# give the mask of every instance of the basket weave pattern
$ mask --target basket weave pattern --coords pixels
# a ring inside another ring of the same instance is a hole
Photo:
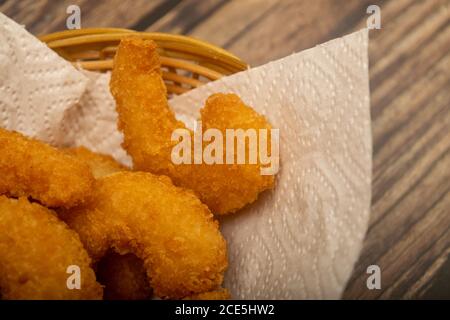
[[[113,66],[113,58],[121,38],[131,35],[136,35],[145,39],[152,39],[157,43],[161,57],[162,73],[169,94],[180,94],[226,75],[232,74],[248,68],[247,64],[232,54],[221,48],[199,40],[185,36],[161,33],[139,32],[126,29],[108,28],[90,28],[92,29],[69,30],[46,35],[39,37],[41,41],[45,42],[50,48],[57,52],[60,56],[86,70],[101,71],[111,70]]]

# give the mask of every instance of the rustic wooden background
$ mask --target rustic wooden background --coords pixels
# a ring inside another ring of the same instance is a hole
[[[78,4],[81,8],[82,27],[124,27],[138,30],[157,31],[184,34],[206,40],[231,51],[253,66],[261,64],[365,27],[367,18],[366,9],[371,3],[381,6],[382,29],[370,32],[370,73],[373,143],[373,193],[371,219],[363,250],[344,295],[347,299],[434,298],[450,298],[450,148],[450,6],[448,0],[393,0],[389,1],[335,0],[302,1],[298,0],[205,0],[174,0],[44,1],[0,1],[0,11],[22,24],[33,34],[38,35],[65,29],[66,9],[69,4]],[[382,290],[368,290],[366,286],[366,267],[372,264],[380,265],[382,273]]]

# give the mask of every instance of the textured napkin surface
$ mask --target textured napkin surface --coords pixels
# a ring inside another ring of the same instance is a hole
[[[85,90],[88,80],[69,63],[65,61],[22,27],[4,15],[0,13],[0,126],[7,129],[19,131],[25,134],[36,137],[52,144],[61,144],[64,138],[61,132],[62,121],[65,112],[79,100]]]
[[[256,203],[234,216],[222,220],[222,230],[228,242],[230,265],[225,278],[225,286],[230,289],[234,298],[251,299],[314,299],[339,298],[351,273],[354,264],[359,255],[368,223],[371,193],[371,136],[367,49],[368,43],[367,29],[357,32],[274,62],[224,78],[172,99],[171,105],[183,119],[198,119],[198,111],[208,95],[217,92],[235,92],[248,104],[267,117],[274,127],[280,129],[280,150],[281,166],[275,190],[262,195]]]
[[[82,72],[89,80],[87,87],[80,100],[77,104],[64,113],[62,132],[65,138],[64,144],[72,146],[84,146],[96,152],[104,153],[112,155],[115,159],[129,166],[132,164],[131,159],[121,147],[123,136],[117,129],[117,114],[115,110],[115,102],[109,90],[110,73],[102,73],[83,71]]]
[[[191,127],[208,95],[217,92],[233,92],[268,118],[274,127],[280,129],[280,149],[281,165],[275,189],[260,196],[257,202],[235,215],[222,219],[222,230],[228,242],[230,265],[225,278],[225,285],[236,299],[264,298],[268,299],[339,298],[344,288],[361,248],[369,217],[371,174],[371,147],[367,47],[367,30],[358,32],[260,67],[219,80],[172,99],[171,104],[179,117]],[[47,48],[20,26],[0,13],[0,126],[20,131],[58,146],[84,145],[94,150],[111,154],[124,163],[130,163],[130,159],[120,147],[122,136],[117,130],[116,123],[117,116],[108,86],[110,75],[78,71]]]

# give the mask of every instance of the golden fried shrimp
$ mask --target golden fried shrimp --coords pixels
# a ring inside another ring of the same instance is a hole
[[[104,291],[104,299],[111,300],[142,300],[151,298],[151,290],[144,266],[142,261],[132,254],[121,255],[113,252],[110,252],[98,262],[96,271],[99,281],[105,286]],[[87,163],[96,179],[109,175],[113,173],[127,170],[129,169],[119,163],[111,156],[94,152],[84,147],[63,149],[64,151]]]
[[[97,265],[97,272],[98,281],[104,285],[104,299],[109,300],[144,300],[152,298],[152,291],[149,285],[149,281],[142,261],[133,254],[120,255],[114,252],[109,252],[105,257],[101,259]]]
[[[97,275],[99,282],[105,286],[104,291],[104,299],[111,300],[142,300],[151,298],[151,290],[147,276],[142,261],[135,256],[131,254],[120,255],[110,251],[97,265]],[[96,153],[84,147],[71,148],[63,149],[65,152],[74,156],[88,164],[95,178],[98,179],[116,172],[125,171],[129,169],[119,163],[111,156],[104,154]]]
[[[116,102],[116,106],[119,116],[118,127],[124,134],[123,148],[132,156],[135,169],[149,169],[154,168],[155,173],[162,173],[171,162],[171,151],[175,143],[170,140],[174,128],[184,128],[184,124],[176,120],[173,113],[168,107],[166,95],[166,88],[161,76],[159,56],[156,52],[156,44],[152,41],[145,41],[137,39],[123,39],[120,44],[114,62],[114,69],[111,77],[110,88]]]
[[[274,186],[274,175],[261,175],[261,164],[259,156],[256,164],[173,164],[171,156],[173,148],[178,142],[172,140],[172,135],[176,129],[185,129],[184,124],[176,119],[167,102],[165,86],[161,76],[160,62],[155,43],[151,41],[129,38],[121,41],[116,55],[110,84],[111,92],[115,99],[119,118],[119,128],[124,134],[123,146],[132,158],[135,169],[169,176],[175,185],[192,189],[215,214],[223,214],[234,212],[257,199],[259,193]],[[203,132],[209,128],[218,129],[225,136],[225,129],[271,129],[270,125],[265,118],[246,105],[235,94],[216,94],[207,99],[205,107],[201,111]],[[247,144],[246,149],[248,155],[249,146]],[[190,132],[191,140],[194,133]]]
[[[90,168],[95,178],[99,178],[116,172],[125,171],[129,169],[115,160],[112,156],[104,154],[94,152],[84,147],[77,147],[75,148],[71,148],[63,149],[63,151],[76,157],[80,160],[85,162]]]
[[[262,191],[272,188],[274,184],[274,175],[261,175],[261,164],[219,164],[209,165],[205,164],[197,165],[193,164],[189,166],[183,165],[183,170],[177,171],[181,174],[179,178],[176,169],[173,174],[175,183],[195,190],[200,196],[201,200],[209,206],[214,213],[224,214],[236,211],[248,204],[254,202]],[[227,129],[271,129],[269,125],[263,116],[257,114],[254,110],[247,106],[235,94],[215,94],[208,98],[204,107],[200,110],[202,121],[203,133],[210,129],[217,129],[222,132],[224,137]],[[248,146],[246,146],[247,153],[248,155]]]
[[[68,228],[64,222],[60,221],[52,211],[36,203],[30,203],[26,198],[10,199],[5,196],[0,196],[0,278],[1,298],[6,299],[102,299],[102,287],[96,281],[94,271],[90,268],[91,261],[77,234]],[[81,277],[81,289],[68,289],[67,282],[71,274],[67,273],[69,266],[78,266]]]
[[[161,298],[180,298],[193,294],[211,290],[222,283],[224,272],[227,266],[226,243],[218,228],[218,224],[206,206],[190,191],[173,186],[169,178],[142,172],[118,172],[98,180],[91,203],[72,209],[61,215],[71,228],[77,232],[90,255],[96,261],[100,260],[110,248],[120,254],[132,253],[142,260],[155,295]]]
[[[230,294],[228,290],[224,288],[222,288],[217,290],[201,293],[195,294],[184,298],[183,300],[228,300],[231,298]]]
[[[142,261],[132,254],[121,255],[114,252],[110,252],[98,262],[96,272],[99,282],[105,286],[104,291],[104,299],[109,300],[142,300],[151,298],[152,293],[143,263]],[[109,175],[113,173],[128,170],[125,166],[119,163],[111,156],[94,152],[84,147],[78,147],[64,149],[64,151],[87,163],[96,179]]]
[[[15,197],[25,196],[30,197],[48,207],[64,207],[68,208],[85,202],[93,189],[94,179],[88,165],[40,141],[28,138],[18,133],[5,130],[0,128],[0,194],[6,194]]]

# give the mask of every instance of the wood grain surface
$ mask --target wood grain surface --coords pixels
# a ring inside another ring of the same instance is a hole
[[[216,0],[168,0],[50,1],[27,0],[23,1],[0,1],[0,11],[22,24],[33,34],[38,35],[65,29],[66,9],[71,3],[80,5],[82,27],[118,27],[185,34],[209,41],[234,53],[253,66],[259,65],[363,28],[368,16],[366,9],[371,3],[381,6],[382,29],[370,31],[370,75],[373,142],[373,179],[371,220],[362,252],[344,294],[347,299],[450,298],[450,45],[450,4],[448,0],[394,0],[390,1],[328,0],[301,1],[297,0],[239,0],[234,1]],[[368,265],[379,265],[382,273],[381,290],[368,290],[366,283]]]

